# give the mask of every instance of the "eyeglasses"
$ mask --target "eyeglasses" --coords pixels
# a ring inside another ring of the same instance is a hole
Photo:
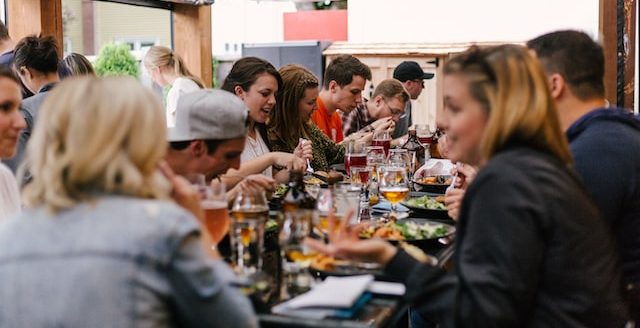
[[[401,117],[405,114],[404,112],[404,108],[400,109],[396,108],[392,108],[387,101],[384,101],[385,105],[386,105],[390,112],[392,117]]]

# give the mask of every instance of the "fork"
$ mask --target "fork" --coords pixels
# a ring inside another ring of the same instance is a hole
[[[306,159],[307,165],[306,172],[313,174],[314,173],[314,169],[311,167],[309,159],[308,158]],[[302,146],[306,142],[308,142],[309,141],[303,138],[301,138],[300,137],[299,142]]]

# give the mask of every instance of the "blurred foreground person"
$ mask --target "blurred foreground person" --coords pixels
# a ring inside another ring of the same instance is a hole
[[[542,69],[523,46],[503,45],[498,47],[478,48],[474,47],[448,61],[444,68],[444,102],[450,114],[445,121],[450,159],[480,166],[480,170],[467,190],[460,210],[453,270],[448,272],[419,261],[407,252],[379,239],[359,240],[358,230],[344,226],[331,236],[331,244],[308,240],[309,244],[329,255],[377,262],[385,265],[388,274],[403,281],[407,286],[405,298],[425,318],[437,322],[444,327],[625,327],[628,314],[623,297],[614,241],[575,173],[570,168],[572,161]]]
[[[192,213],[201,216],[198,194],[187,183],[164,166],[164,177],[157,168],[166,151],[165,138],[165,122],[160,104],[151,93],[134,79],[121,77],[103,78],[82,77],[62,82],[47,99],[29,145],[27,157],[31,164],[33,179],[24,189],[24,199],[29,208],[21,215],[0,225],[0,325],[8,327],[84,327],[93,325],[119,327],[255,327],[257,323],[250,302],[239,292],[228,285],[234,275],[224,262],[207,257],[204,249],[210,249],[210,237]],[[176,205],[169,197],[172,186],[175,198],[190,212]]]
[[[635,321],[640,323],[640,228],[640,121],[634,118],[632,113],[623,109],[610,107],[604,97],[604,52],[602,47],[583,32],[567,30],[549,33],[538,37],[528,42],[527,46],[533,50],[542,63],[547,76],[552,95],[557,105],[560,121],[569,141],[571,151],[575,160],[575,168],[605,219],[610,225],[616,237],[621,253],[624,281],[629,293]]]
[[[22,97],[20,83],[18,79],[9,68],[4,67],[0,67],[0,159],[11,158],[15,153],[18,140],[20,133],[26,126],[25,120],[20,112],[19,108]],[[0,221],[1,221],[19,212],[21,207],[19,192],[15,177],[9,168],[0,162]]]

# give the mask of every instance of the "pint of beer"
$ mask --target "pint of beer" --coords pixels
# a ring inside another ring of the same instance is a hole
[[[230,221],[227,206],[227,202],[223,200],[215,200],[205,199],[200,203],[205,214],[205,225],[212,238],[214,243],[218,244],[228,232]]]

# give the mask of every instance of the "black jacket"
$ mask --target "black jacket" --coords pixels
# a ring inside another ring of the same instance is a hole
[[[466,193],[460,212],[453,271],[445,273],[435,268],[418,264],[404,252],[399,252],[386,267],[389,272],[404,280],[407,285],[407,298],[424,317],[440,322],[444,327],[623,327],[627,317],[626,305],[623,300],[618,263],[613,240],[607,227],[590,201],[576,175],[562,163],[545,153],[521,146],[515,146],[501,152],[492,158],[478,174]]]

